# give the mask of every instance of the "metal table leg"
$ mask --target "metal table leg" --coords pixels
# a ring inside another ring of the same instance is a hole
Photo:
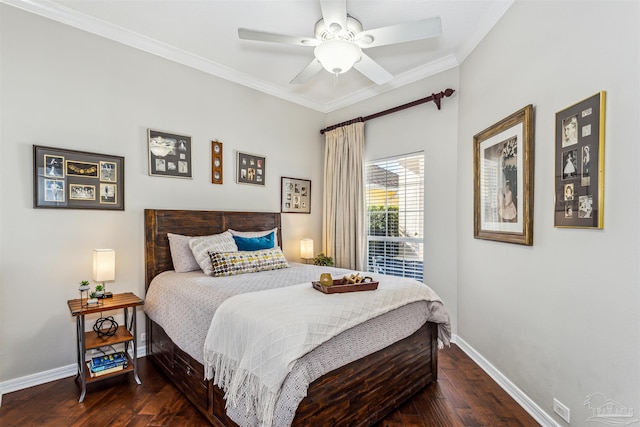
[[[138,385],[142,384],[138,376],[137,369],[138,362],[137,361],[137,320],[136,309],[135,305],[132,309],[132,314],[133,336],[133,355],[134,373],[134,377]]]
[[[85,346],[85,336],[84,332],[85,328],[85,316],[83,315],[78,316],[80,322],[79,337],[79,355],[80,367],[79,365],[82,390],[80,395],[79,402],[83,402],[84,398],[86,394],[86,379],[87,371],[86,373],[85,354],[84,350]]]

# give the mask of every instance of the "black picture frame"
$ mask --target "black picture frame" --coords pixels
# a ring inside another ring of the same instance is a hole
[[[112,210],[124,210],[125,191],[124,193],[124,157],[96,153],[33,145],[34,176],[33,181],[34,185],[33,208],[91,209]]]
[[[192,139],[190,136],[152,129],[148,129],[148,163],[150,176],[157,176],[192,179]]]
[[[310,214],[311,210],[311,180],[286,177],[281,177],[281,213],[297,213]]]
[[[266,182],[266,157],[264,156],[246,153],[237,151],[236,154],[236,183],[243,184],[248,184],[252,185],[265,186]]]
[[[604,142],[606,93],[602,91],[556,113],[555,122],[555,195],[554,226],[560,228],[586,228],[603,229],[604,209]]]

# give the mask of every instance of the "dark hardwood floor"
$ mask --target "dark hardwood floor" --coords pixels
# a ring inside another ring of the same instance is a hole
[[[0,427],[53,426],[57,427],[174,426],[209,426],[208,422],[146,358],[141,358],[139,366],[139,375],[143,384],[138,386],[130,375],[115,377],[89,385],[85,401],[78,404],[79,387],[72,377],[59,380],[4,395],[0,409]],[[408,426],[424,427],[439,426],[445,427],[464,426],[539,426],[528,414],[463,352],[456,345],[440,351],[438,381],[424,389],[378,424],[385,427]]]

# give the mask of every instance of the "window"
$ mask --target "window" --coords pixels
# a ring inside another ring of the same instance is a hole
[[[368,257],[367,266],[368,271],[423,280],[423,252],[424,186],[424,154],[420,152],[406,155],[366,162],[367,246]]]

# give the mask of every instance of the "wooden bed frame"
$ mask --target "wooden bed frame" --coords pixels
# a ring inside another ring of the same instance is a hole
[[[293,425],[298,426],[323,425],[358,426],[372,425],[383,418],[418,391],[437,379],[437,325],[428,321],[414,334],[377,352],[330,372],[319,378],[310,385],[307,396],[298,407]],[[278,227],[278,242],[282,244],[280,213],[173,210],[156,210],[146,209],[145,214],[145,228],[146,290],[155,276],[161,272],[173,269],[167,233],[195,236],[221,233],[229,228],[242,231],[269,230]],[[177,387],[214,426],[237,426],[226,414],[223,393],[213,382],[204,380],[204,366],[175,345],[159,325],[147,318],[146,322],[147,340],[147,355],[173,382]]]

